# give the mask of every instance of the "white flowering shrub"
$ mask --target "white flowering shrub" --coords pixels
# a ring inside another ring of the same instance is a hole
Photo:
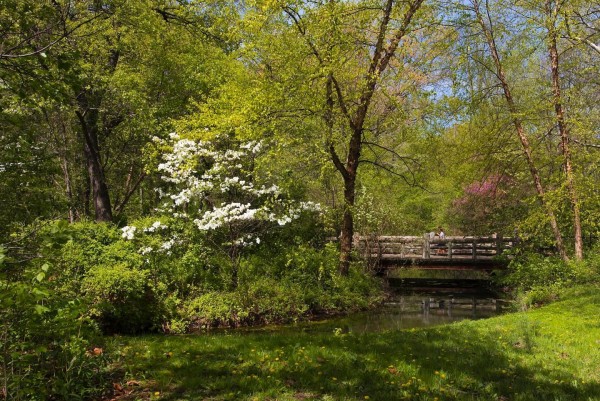
[[[162,202],[161,210],[175,217],[190,220],[198,230],[206,232],[219,230],[226,234],[226,243],[231,246],[246,246],[260,243],[260,233],[273,226],[283,226],[299,218],[303,211],[320,211],[319,205],[311,202],[299,202],[287,199],[277,185],[258,184],[255,179],[254,162],[263,148],[263,143],[255,141],[243,143],[233,148],[221,149],[222,143],[218,140],[212,142],[188,139],[181,139],[177,134],[171,134],[168,141],[154,140],[168,146],[173,150],[162,156],[163,162],[158,165],[162,181],[166,184],[168,189],[158,189]],[[134,236],[135,230],[128,226],[123,232],[124,237]]]
[[[300,218],[303,212],[320,212],[320,205],[310,202],[300,202],[288,198],[280,187],[272,183],[262,183],[256,178],[255,163],[263,147],[262,143],[255,141],[232,145],[230,140],[224,139],[205,141],[179,138],[176,134],[171,134],[168,140],[155,139],[160,148],[167,149],[161,156],[161,162],[157,167],[162,183],[157,190],[161,201],[158,209],[160,220],[146,218],[121,228],[121,237],[128,242],[133,242],[144,263],[153,273],[173,275],[167,272],[168,266],[179,265],[173,260],[191,255],[191,247],[199,246],[212,255],[209,259],[219,266],[217,274],[223,274],[235,288],[238,283],[238,268],[243,249],[259,245],[265,240],[265,235]],[[211,271],[210,261],[194,265],[206,264],[206,272]]]

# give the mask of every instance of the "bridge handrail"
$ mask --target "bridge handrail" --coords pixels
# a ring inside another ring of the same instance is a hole
[[[517,239],[513,237],[507,237],[499,236],[495,237],[491,236],[447,236],[443,239],[437,237],[429,240],[436,242],[447,242],[451,241],[455,243],[464,242],[473,242],[474,239],[479,241],[486,242],[484,241],[492,242],[500,240],[504,242],[515,242]],[[357,236],[358,241],[366,241],[379,240],[379,242],[391,241],[396,242],[420,242],[427,238],[423,236]]]
[[[451,259],[455,256],[461,258],[469,255],[469,259],[488,258],[500,255],[515,246],[518,241],[516,237],[490,236],[448,236],[442,239],[438,237],[431,238],[426,234],[422,236],[357,236],[353,239],[357,248],[368,259],[376,258],[381,259],[397,258],[426,259]]]

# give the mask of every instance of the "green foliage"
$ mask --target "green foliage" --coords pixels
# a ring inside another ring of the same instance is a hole
[[[507,284],[517,286],[525,290],[533,288],[553,285],[557,285],[561,286],[566,285],[597,281],[599,273],[596,258],[591,259],[589,262],[573,262],[567,263],[555,257],[546,257],[536,254],[530,254],[524,257],[516,259],[510,264],[508,276],[504,279]]]
[[[296,321],[317,314],[339,313],[366,308],[382,300],[379,285],[358,263],[347,277],[339,276],[337,269],[338,253],[333,244],[318,248],[323,236],[322,225],[313,217],[307,217],[263,237],[261,242],[245,250],[234,263],[218,244],[212,243],[185,222],[162,218],[145,218],[130,222],[132,226],[138,227],[132,239],[124,239],[123,232],[114,225],[101,223],[51,224],[41,235],[55,235],[58,228],[67,230],[61,244],[52,251],[56,253],[53,282],[56,291],[66,298],[82,298],[87,305],[86,316],[92,318],[105,333],[135,333],[152,331],[183,332],[203,327],[252,325]],[[163,246],[174,237],[181,238],[168,250]],[[231,278],[235,268],[238,279],[236,287],[231,285]],[[161,228],[149,230],[154,225]]]
[[[68,399],[79,400],[96,399],[106,392],[108,358],[103,354],[101,346],[102,340],[94,325],[85,317],[86,305],[78,298],[64,298],[54,289],[55,268],[46,263],[38,267],[27,267],[17,281],[5,273],[18,267],[14,261],[5,258],[3,251],[0,247],[0,380],[2,380],[4,400],[31,400]]]
[[[191,330],[204,329],[212,327],[233,327],[249,325],[292,322],[309,317],[315,314],[333,314],[368,308],[382,299],[378,282],[362,271],[360,265],[354,266],[349,276],[340,276],[337,272],[337,253],[332,246],[321,250],[299,245],[273,254],[269,257],[264,252],[246,257],[240,261],[239,283],[235,290],[228,292],[209,292],[187,301],[180,310],[180,320],[189,323]]]
[[[577,284],[592,283],[600,283],[600,259],[595,251],[590,258],[580,262],[575,261],[565,262],[556,257],[550,257],[532,253],[528,253],[513,260],[510,264],[508,273],[500,279],[500,282],[509,286],[515,290],[520,305],[525,308],[535,305],[548,303],[557,300],[565,289]]]
[[[91,317],[96,319],[105,332],[114,332],[133,333],[151,329],[156,311],[156,301],[149,284],[149,276],[148,271],[135,269],[122,263],[109,266],[101,264],[89,270],[82,284],[82,291],[89,299],[92,306],[89,312]]]

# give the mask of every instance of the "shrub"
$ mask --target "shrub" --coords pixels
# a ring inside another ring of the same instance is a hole
[[[260,324],[285,323],[308,318],[314,314],[332,314],[364,309],[382,300],[381,287],[377,281],[362,270],[360,265],[353,266],[348,276],[340,276],[337,272],[337,260],[335,250],[328,247],[323,250],[302,246],[292,247],[269,259],[263,254],[252,255],[240,261],[240,278],[238,287],[228,292],[208,292],[186,302],[180,309],[180,322],[187,322],[191,330],[204,329],[212,327],[231,327]]]
[[[186,329],[192,331],[214,327],[223,326],[229,327],[239,325],[239,321],[234,320],[240,317],[239,311],[240,307],[236,304],[235,294],[231,293],[215,292],[209,292],[187,302],[182,309],[181,314],[182,320],[189,325]]]
[[[585,261],[574,261],[566,262],[556,257],[552,257],[531,253],[520,256],[511,262],[508,273],[500,279],[501,283],[510,286],[516,291],[519,302],[523,308],[550,302],[558,299],[562,290],[572,285],[596,282],[600,282],[600,256],[593,251]]]
[[[566,262],[556,257],[551,257],[534,254],[529,254],[512,261],[509,267],[509,272],[503,279],[504,283],[524,290],[528,290],[532,288],[554,285],[560,286],[578,283],[583,283],[597,281],[600,276],[600,257],[592,256],[588,259],[580,262],[574,261]]]
[[[173,224],[165,219],[156,217],[140,219],[124,230],[109,224],[78,223],[66,226],[70,232],[57,252],[53,282],[57,291],[66,298],[83,298],[88,305],[87,316],[92,317],[105,333],[136,333],[161,330],[165,332],[180,333],[189,328],[262,324],[288,322],[307,318],[314,314],[339,313],[350,310],[364,309],[380,299],[380,285],[357,265],[352,268],[349,276],[342,277],[337,273],[338,255],[334,245],[329,245],[320,249],[308,245],[305,238],[299,235],[319,231],[311,222],[310,228],[289,226],[289,232],[281,232],[246,248],[235,258],[222,252],[222,248],[207,246],[204,237],[188,233],[184,223]],[[126,232],[136,226],[134,236]],[[233,284],[234,270],[237,278]]]
[[[149,330],[155,324],[153,317],[157,309],[156,300],[149,284],[149,272],[144,270],[133,269],[123,263],[110,266],[100,265],[93,268],[89,271],[82,284],[82,289],[91,302],[90,315],[98,321],[104,332],[135,333]]]
[[[25,267],[11,264],[10,269],[23,269],[21,279],[17,281],[8,279],[6,273],[9,263],[2,263],[3,256],[0,248],[0,379],[3,385],[3,398],[9,400],[38,400],[59,399],[79,400],[96,399],[106,392],[108,359],[102,351],[99,333],[91,322],[85,318],[86,305],[77,299],[67,300],[53,290],[52,269],[47,263],[38,268],[32,265]]]

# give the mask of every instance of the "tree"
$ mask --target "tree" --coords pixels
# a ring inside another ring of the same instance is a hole
[[[331,163],[343,181],[343,208],[340,239],[340,262],[339,269],[342,274],[348,274],[353,244],[354,227],[353,208],[355,207],[359,164],[364,163],[379,164],[364,157],[363,150],[365,145],[394,154],[402,160],[405,156],[372,140],[377,118],[374,114],[381,110],[383,118],[391,110],[399,109],[392,99],[385,105],[386,96],[397,99],[403,95],[392,85],[399,85],[393,80],[399,76],[394,69],[403,70],[402,61],[395,62],[423,4],[423,0],[416,0],[400,3],[389,0],[376,4],[329,1],[316,3],[285,3],[273,13],[274,18],[282,22],[275,27],[283,31],[287,47],[300,46],[294,50],[304,58],[291,55],[296,64],[280,62],[281,54],[261,53],[266,69],[264,76],[280,84],[292,86],[294,91],[323,99],[323,103],[309,107],[311,118],[318,116],[321,120],[317,129],[321,130],[320,142]],[[310,70],[300,83],[296,82],[294,87],[287,78],[291,73],[289,67],[297,71]],[[418,39],[414,39],[410,46],[418,46]],[[259,10],[258,14],[262,19],[263,12]],[[275,69],[282,64],[282,69]]]
[[[27,120],[34,122],[39,140],[47,145],[59,171],[51,185],[61,185],[71,220],[89,215],[88,205],[92,202],[94,219],[107,222],[120,217],[146,178],[142,150],[156,132],[168,133],[171,119],[187,114],[193,102],[202,100],[223,78],[210,69],[224,61],[224,50],[232,45],[226,38],[224,27],[235,14],[225,7],[210,7],[198,2],[172,3],[150,0],[96,2],[84,0],[44,2],[10,2],[1,15],[5,27],[15,26],[2,32],[0,71],[3,85],[0,89],[16,106],[9,112],[16,110]],[[15,118],[5,118],[4,122],[9,126]]]
[[[559,227],[554,211],[545,198],[545,190],[542,184],[540,174],[536,165],[533,159],[532,149],[524,129],[523,122],[520,116],[520,112],[513,96],[511,87],[505,74],[501,57],[498,49],[490,13],[486,2],[486,7],[483,11],[478,0],[471,0],[472,9],[486,41],[495,67],[495,74],[502,88],[507,107],[509,112],[519,140],[537,193],[539,201],[544,209],[550,223],[555,239],[559,254],[564,260],[568,259]]]
[[[300,202],[286,197],[281,188],[275,183],[260,183],[255,170],[255,161],[260,155],[264,144],[254,141],[238,144],[228,138],[216,138],[211,141],[183,138],[172,132],[169,141],[156,140],[161,146],[170,150],[162,154],[162,162],[156,167],[161,173],[162,185],[158,188],[162,204],[160,211],[178,220],[192,224],[201,232],[215,234],[217,244],[225,248],[232,264],[232,284],[235,288],[239,282],[237,276],[240,253],[244,248],[261,243],[261,236],[277,227],[286,225],[299,218],[303,212],[309,211],[316,212],[320,210],[319,205],[311,202]],[[123,237],[133,239],[137,227],[127,226],[123,228]],[[177,238],[173,238],[166,243],[167,250],[176,242]],[[153,230],[162,227],[161,222],[147,229]]]
[[[548,32],[548,46],[552,81],[553,101],[557,124],[561,139],[561,148],[564,156],[565,166],[565,178],[569,193],[570,200],[573,210],[573,223],[575,247],[575,257],[578,261],[583,259],[583,245],[580,212],[580,207],[575,182],[570,147],[570,137],[568,128],[565,117],[565,111],[563,105],[560,75],[560,65],[558,48],[557,43],[558,34],[557,29],[557,22],[563,2],[559,0],[555,1],[551,0],[546,0],[544,6],[546,24],[546,28]]]

